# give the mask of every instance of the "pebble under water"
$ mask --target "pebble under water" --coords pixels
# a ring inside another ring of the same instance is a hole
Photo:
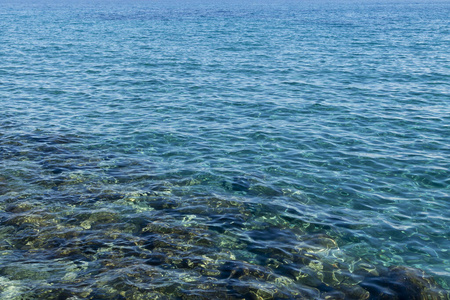
[[[450,299],[450,147],[450,84],[449,3],[444,1],[391,2],[263,1],[188,2],[130,1],[6,1],[0,4],[0,299],[446,299]]]

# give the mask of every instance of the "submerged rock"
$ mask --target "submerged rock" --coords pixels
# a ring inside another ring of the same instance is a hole
[[[248,178],[241,176],[237,176],[239,177],[234,177],[231,186],[233,191],[248,191],[250,187],[250,181]]]
[[[412,300],[439,300],[450,299],[449,293],[441,288],[433,278],[425,274],[422,270],[404,266],[392,266],[386,269],[380,270],[380,276],[367,276],[365,279],[360,285],[367,290],[378,299]]]

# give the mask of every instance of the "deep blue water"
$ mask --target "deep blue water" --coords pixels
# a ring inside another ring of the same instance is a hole
[[[0,2],[0,299],[404,299],[449,299],[450,277],[450,48],[450,2],[322,2],[303,1],[267,2],[208,2],[118,1]]]

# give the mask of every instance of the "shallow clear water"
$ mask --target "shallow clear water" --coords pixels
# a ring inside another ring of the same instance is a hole
[[[83,2],[69,1],[57,4],[50,2],[0,2],[0,299],[10,299],[232,299],[311,298],[345,299],[386,299],[422,293],[448,300],[450,284],[449,198],[450,194],[450,43],[448,2],[354,2],[350,3],[314,2],[241,3]]]

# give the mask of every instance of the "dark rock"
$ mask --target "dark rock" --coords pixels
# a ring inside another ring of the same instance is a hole
[[[231,186],[233,191],[243,191],[245,192],[249,190],[250,188],[250,182],[248,178],[240,176],[236,177],[234,177]]]
[[[360,286],[369,291],[373,299],[385,299],[408,300],[423,300],[428,299],[432,300],[449,299],[449,294],[440,287],[433,278],[427,275],[421,270],[409,267],[401,266],[393,266],[380,272],[380,276],[367,276]]]

